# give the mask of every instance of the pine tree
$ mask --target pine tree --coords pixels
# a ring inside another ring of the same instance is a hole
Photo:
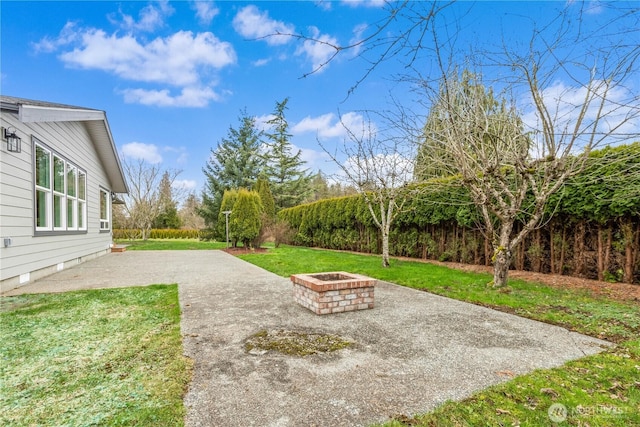
[[[310,183],[311,177],[303,167],[305,163],[301,158],[301,149],[294,155],[290,139],[292,135],[288,133],[288,123],[285,117],[285,110],[287,109],[288,97],[281,102],[277,102],[273,118],[266,123],[273,127],[273,132],[266,134],[270,151],[267,156],[267,166],[266,170],[270,181],[277,212],[281,209],[296,206],[306,199],[310,191]]]
[[[178,215],[177,203],[173,195],[173,191],[171,186],[172,180],[168,171],[165,171],[160,181],[158,191],[159,202],[158,214],[153,222],[153,228],[166,229],[175,229],[180,228],[181,224],[180,218]]]
[[[209,227],[214,228],[217,221],[224,190],[244,188],[252,188],[265,164],[264,156],[260,154],[262,132],[257,129],[255,119],[243,111],[239,118],[240,126],[238,130],[230,126],[227,137],[222,139],[216,149],[211,151],[211,156],[203,170],[207,179],[202,197],[202,206],[200,213]]]
[[[260,217],[262,209],[260,197],[257,192],[244,189],[240,189],[237,194],[237,199],[233,206],[230,216],[230,234],[234,240],[242,242],[244,247],[248,248],[252,247],[253,242],[259,235],[261,227],[261,222]]]
[[[269,182],[265,176],[261,176],[256,183],[254,190],[260,195],[263,211],[266,217],[271,219],[275,217],[275,201],[272,192],[271,193]]]

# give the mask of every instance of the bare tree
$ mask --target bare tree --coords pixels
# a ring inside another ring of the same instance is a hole
[[[367,113],[367,120],[363,122],[361,129],[349,128],[343,121],[342,124],[347,133],[347,139],[341,147],[341,152],[330,152],[323,146],[324,150],[339,167],[342,173],[337,179],[344,180],[356,189],[365,201],[376,227],[380,230],[382,243],[382,267],[389,267],[389,239],[391,227],[394,220],[401,211],[410,194],[407,186],[412,180],[415,151],[414,146],[406,143],[406,139],[393,132],[398,121],[384,121],[392,126],[381,130],[377,128]],[[387,119],[389,115],[382,115],[379,117]]]
[[[540,226],[549,197],[562,188],[568,179],[584,169],[586,158],[593,149],[637,137],[640,114],[640,97],[637,85],[640,52],[640,8],[630,3],[614,2],[598,5],[606,9],[607,22],[587,33],[586,19],[595,15],[589,3],[567,2],[562,10],[542,25],[533,24],[530,39],[518,42],[513,35],[505,36],[494,50],[465,47],[462,54],[456,45],[466,27],[460,22],[461,16],[446,16],[448,4],[439,5],[435,2],[395,2],[387,4],[389,16],[357,43],[349,46],[331,45],[337,55],[347,49],[360,50],[362,56],[368,56],[369,66],[361,79],[354,84],[352,91],[382,62],[393,57],[402,59],[410,78],[421,91],[426,107],[439,106],[442,126],[438,128],[441,152],[430,161],[442,163],[436,170],[445,170],[460,177],[482,215],[485,228],[492,240],[494,252],[494,287],[506,285],[513,250],[531,231]],[[477,90],[466,91],[457,71],[460,67],[470,68],[474,74],[476,87],[491,87],[495,85],[501,89],[501,107],[487,106]],[[292,35],[305,41],[314,40],[302,35]],[[366,151],[360,158],[375,157]],[[523,223],[516,233],[514,226],[517,222]],[[323,39],[314,42],[328,44]]]
[[[150,164],[143,160],[139,159],[134,161],[121,156],[124,170],[130,190],[128,195],[125,198],[125,207],[126,217],[128,221],[128,228],[140,230],[140,236],[144,241],[148,239],[154,221],[159,214],[163,205],[160,188],[160,182],[163,176],[172,184],[181,171],[164,171],[158,165]]]
[[[559,191],[570,178],[583,171],[591,150],[634,137],[623,130],[640,118],[640,94],[627,83],[638,76],[635,71],[640,55],[640,45],[630,45],[622,40],[612,40],[608,46],[614,54],[605,54],[584,44],[580,52],[575,49],[576,44],[595,43],[594,37],[580,32],[578,38],[569,37],[570,15],[566,10],[555,23],[533,34],[526,50],[521,53],[510,46],[504,46],[501,51],[471,55],[476,70],[497,67],[500,71],[500,79],[492,82],[505,88],[499,101],[489,97],[480,81],[482,75],[476,71],[474,82],[467,85],[454,69],[455,62],[447,45],[439,43],[437,31],[433,30],[435,53],[440,69],[439,89],[433,89],[432,81],[421,80],[420,84],[432,108],[438,108],[439,126],[434,128],[439,154],[428,157],[428,161],[459,177],[481,213],[486,231],[493,241],[494,287],[505,286],[513,251],[524,238],[541,225],[550,196]],[[630,36],[626,31],[608,36]]]

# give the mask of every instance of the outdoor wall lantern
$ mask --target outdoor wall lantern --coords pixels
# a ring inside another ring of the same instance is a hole
[[[15,128],[3,128],[3,137],[7,143],[7,150],[10,152],[21,153],[21,139],[17,136]]]

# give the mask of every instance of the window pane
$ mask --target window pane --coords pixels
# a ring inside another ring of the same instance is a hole
[[[77,218],[78,222],[78,228],[82,229],[83,228],[85,227],[85,223],[84,214],[85,203],[83,202],[78,202],[78,214]]]
[[[76,191],[76,171],[75,167],[68,165],[67,178],[67,195],[71,197],[76,197],[77,192]]]
[[[48,193],[41,191],[36,191],[36,227],[48,227],[47,216],[47,199]]]
[[[75,228],[75,200],[68,199],[67,202],[67,227],[70,228]]]
[[[36,145],[36,185],[47,188],[50,188],[50,159],[49,152],[41,147]]]
[[[78,198],[82,200],[86,200],[86,174],[82,172],[78,171]]]
[[[103,220],[108,220],[108,216],[107,211],[108,206],[107,193],[101,190],[100,195],[100,219]]]
[[[59,158],[54,156],[54,191],[64,193],[64,161]]]
[[[53,211],[54,217],[54,227],[63,227],[63,196],[54,195],[54,204],[53,208],[54,212]]]

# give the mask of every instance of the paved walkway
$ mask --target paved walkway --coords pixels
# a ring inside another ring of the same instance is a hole
[[[365,426],[401,414],[407,415],[429,411],[448,399],[462,399],[476,391],[538,368],[548,368],[600,351],[607,343],[557,327],[469,304],[386,283],[380,283],[375,290],[376,306],[373,310],[319,316],[293,303],[289,281],[220,251],[131,251],[107,255],[53,275],[10,293],[61,291],[90,288],[129,286],[156,283],[178,283],[185,354],[195,360],[194,377],[185,399],[188,426]],[[354,347],[334,353],[300,358],[268,353],[261,355],[247,354],[242,346],[246,338],[263,329],[320,332],[336,334],[356,343]]]

